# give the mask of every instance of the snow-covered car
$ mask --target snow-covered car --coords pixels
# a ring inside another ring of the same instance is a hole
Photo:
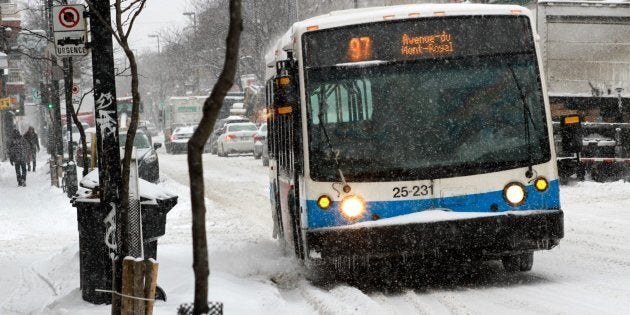
[[[194,126],[188,126],[184,127],[177,127],[171,135],[170,140],[169,146],[170,144],[169,152],[173,154],[182,153],[187,151],[187,145],[189,140],[192,136],[195,130]]]
[[[220,120],[215,124],[214,129],[209,138],[205,147],[209,147],[212,154],[217,154],[218,149],[217,145],[217,141],[219,137],[224,131],[225,125],[229,123],[251,122],[248,118],[241,116],[228,116],[228,117]]]
[[[134,140],[134,148],[135,146],[138,162],[138,173],[139,177],[150,182],[157,183],[159,180],[159,162],[156,150],[161,147],[162,143],[156,143],[152,145],[147,135],[142,130],[137,130]],[[127,132],[121,132],[119,134],[119,144],[121,151],[121,159],[124,152],[124,148],[127,136]]]
[[[255,124],[250,122],[244,123],[234,123],[226,124],[224,131],[219,137],[217,141],[218,150],[217,153],[218,156],[226,156],[231,153],[253,153],[254,149],[254,144],[252,140],[253,135],[257,132],[257,128]]]
[[[257,132],[253,135],[254,149],[254,154],[253,154],[255,159],[261,159],[263,152],[263,147],[266,143],[265,140],[267,136],[267,123],[262,123]]]

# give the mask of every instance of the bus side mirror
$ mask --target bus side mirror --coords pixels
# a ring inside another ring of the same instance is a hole
[[[582,141],[581,120],[580,116],[576,115],[562,117],[560,126],[561,126],[560,134],[562,138],[562,148],[563,152],[572,154],[573,153],[580,153],[582,149]]]

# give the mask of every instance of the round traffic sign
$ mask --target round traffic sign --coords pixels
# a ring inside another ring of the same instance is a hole
[[[72,28],[78,25],[80,18],[78,10],[73,7],[68,6],[61,9],[59,13],[58,18],[59,21],[62,26],[68,28]]]
[[[73,84],[72,87],[72,94],[79,94],[80,90],[80,89],[79,85],[75,84]]]

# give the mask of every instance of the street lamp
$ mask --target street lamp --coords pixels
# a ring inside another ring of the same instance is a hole
[[[155,34],[151,34],[147,36],[151,38],[156,38],[157,40],[157,50],[159,55],[160,53],[160,40],[159,35]]]
[[[194,29],[196,32],[197,26],[196,17],[196,13],[194,12],[183,12],[182,14],[186,16],[191,16],[193,17],[193,21]]]

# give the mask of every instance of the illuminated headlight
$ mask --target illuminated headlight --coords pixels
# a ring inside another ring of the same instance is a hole
[[[353,220],[358,218],[364,214],[366,210],[366,206],[364,200],[360,197],[356,195],[351,195],[346,197],[341,201],[340,208],[342,215],[348,219]]]
[[[331,197],[325,196],[327,195],[323,195],[319,197],[317,201],[317,204],[321,209],[326,210],[331,206],[332,202],[330,198]]]
[[[519,206],[524,203],[527,196],[525,188],[522,184],[516,182],[512,182],[505,186],[503,193],[504,198],[509,205],[514,207]]]
[[[534,185],[537,191],[538,190],[539,192],[543,192],[548,189],[549,185],[548,186],[548,181],[544,178],[542,177],[540,177],[535,180]]]

